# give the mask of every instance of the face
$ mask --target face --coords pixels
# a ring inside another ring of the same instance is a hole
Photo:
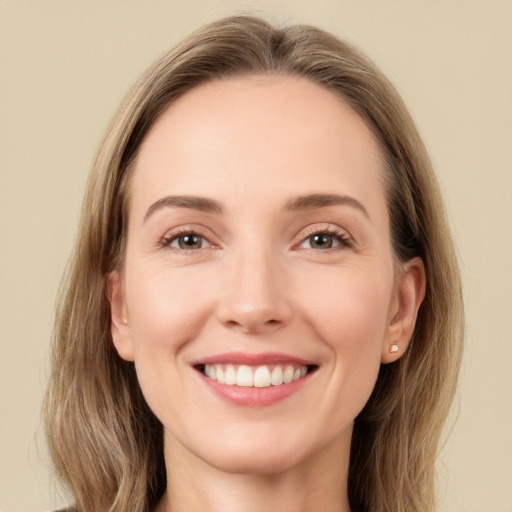
[[[181,97],[161,116],[144,140],[132,178],[126,256],[123,270],[110,274],[109,287],[112,306],[112,336],[120,356],[135,363],[138,379],[148,404],[164,426],[166,444],[218,468],[234,471],[280,471],[307,461],[317,453],[349,443],[353,421],[371,395],[381,362],[391,362],[403,353],[411,331],[421,292],[419,265],[412,264],[397,276],[392,252],[380,152],[364,122],[335,94],[304,79],[285,77],[248,77],[205,84]],[[399,344],[399,352],[389,350],[392,344]]]

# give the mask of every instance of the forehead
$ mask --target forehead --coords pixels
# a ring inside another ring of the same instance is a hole
[[[221,201],[233,199],[234,195],[247,199],[262,192],[277,197],[286,194],[291,196],[314,192],[333,192],[359,196],[381,206],[383,201],[382,173],[383,165],[379,148],[371,132],[361,118],[336,93],[303,78],[275,76],[253,76],[221,80],[201,85],[187,93],[170,106],[151,128],[140,149],[132,182],[132,201],[136,203],[153,201],[166,194],[189,194],[214,195]]]

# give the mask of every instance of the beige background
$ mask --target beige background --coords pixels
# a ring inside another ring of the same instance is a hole
[[[0,224],[1,228],[0,347],[0,511],[45,511],[65,502],[51,490],[39,422],[39,411],[47,374],[47,354],[54,298],[75,232],[84,181],[97,144],[118,103],[133,81],[154,59],[197,26],[222,15],[241,10],[263,12],[272,20],[314,23],[356,43],[381,66],[405,98],[431,152],[445,195],[461,258],[467,306],[468,339],[462,375],[457,422],[443,452],[439,466],[443,512],[512,512],[512,139],[512,1],[508,0],[402,0],[338,0],[253,2],[187,1],[41,1],[0,0]]]

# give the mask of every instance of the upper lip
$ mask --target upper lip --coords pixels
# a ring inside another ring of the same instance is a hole
[[[193,366],[201,365],[226,364],[241,365],[254,366],[287,364],[308,366],[316,364],[312,361],[280,353],[262,353],[256,354],[252,353],[232,352],[205,357],[197,360],[192,363]]]

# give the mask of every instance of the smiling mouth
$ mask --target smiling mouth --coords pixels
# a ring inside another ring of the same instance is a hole
[[[265,388],[285,385],[300,380],[317,369],[317,365],[280,364],[252,366],[246,365],[224,364],[199,364],[194,367],[208,378],[222,384],[239,387],[246,387]]]

